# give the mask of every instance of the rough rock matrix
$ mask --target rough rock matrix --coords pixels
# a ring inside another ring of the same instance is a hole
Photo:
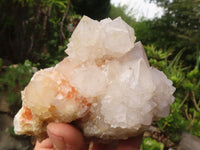
[[[43,69],[35,73],[30,82],[22,93],[22,97],[23,105],[15,117],[14,122],[14,129],[17,134],[23,134],[34,135],[41,139],[45,138],[46,134],[46,127],[49,122],[59,122],[70,123],[77,120],[77,123],[82,130],[85,136],[98,138],[103,140],[124,139],[137,135],[144,131],[154,120],[168,116],[170,107],[174,100],[173,94],[175,89],[172,85],[172,81],[169,80],[164,73],[149,65],[147,57],[143,48],[141,42],[134,43],[136,38],[134,34],[134,30],[119,17],[113,20],[109,19],[104,19],[99,22],[84,16],[81,20],[71,37],[66,52],[69,56],[56,65],[55,67]]]

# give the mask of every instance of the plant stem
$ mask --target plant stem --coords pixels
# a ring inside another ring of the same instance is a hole
[[[181,104],[181,106],[184,104],[187,99],[189,95],[189,91],[188,90],[184,99]]]
[[[193,116],[193,117],[188,128],[188,129],[192,129],[191,128],[193,125],[196,115],[196,111],[194,109]]]
[[[196,109],[197,109],[198,112],[200,109],[196,101],[195,95],[193,90],[192,92],[192,100]]]
[[[188,110],[189,109],[185,108],[185,114],[187,119],[190,120],[191,120],[191,116],[188,114]]]
[[[66,11],[65,11],[60,24],[60,37],[61,41],[66,40],[66,38],[64,34],[63,29],[64,21],[66,17],[68,14],[71,3],[71,0],[68,0],[68,2],[67,6]]]

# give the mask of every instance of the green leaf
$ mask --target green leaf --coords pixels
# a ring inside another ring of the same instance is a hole
[[[144,138],[142,142],[141,150],[164,150],[164,144],[162,143],[157,142],[157,141],[152,139],[148,137],[149,138]]]

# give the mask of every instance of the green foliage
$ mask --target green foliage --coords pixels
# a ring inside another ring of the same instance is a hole
[[[148,45],[143,47],[146,49],[147,49],[147,54],[149,58],[152,58],[158,60],[166,59],[168,57],[172,54],[172,50],[170,49],[166,51],[161,50],[163,49],[157,50],[156,51],[156,47],[153,45],[148,46],[150,45]]]
[[[0,71],[1,69],[1,68],[3,64],[3,60],[4,59],[0,58]]]
[[[164,144],[162,143],[157,142],[157,141],[150,138],[144,138],[142,142],[141,149],[142,150],[164,150]]]
[[[10,125],[9,130],[10,135],[14,136],[18,136],[15,134],[14,127],[15,126],[11,126]]]
[[[44,55],[49,55],[53,56],[57,55],[63,55],[63,53],[56,53],[60,46],[63,46],[64,42],[70,35],[69,31],[67,30],[67,26],[71,15],[76,15],[71,8],[67,0],[36,0],[10,0],[6,1],[1,1],[0,12],[3,15],[0,19],[0,28],[1,26],[0,39],[1,49],[0,54],[3,58],[15,63],[23,62],[26,58],[33,62],[37,62],[39,61],[43,64],[45,64],[45,60],[43,60]],[[64,35],[65,37],[61,36]]]
[[[43,68],[50,67],[54,66],[59,62],[65,57],[68,55],[65,53],[65,49],[67,48],[68,41],[66,40],[63,45],[60,45],[57,47],[58,38],[55,37],[55,39],[48,42],[47,43],[47,47],[48,51],[45,51],[47,52],[41,54],[36,52],[33,53],[40,59],[37,61],[41,62],[39,68]]]
[[[49,0],[47,1],[42,1],[43,4],[51,7],[51,5],[53,5],[59,9],[63,14],[66,8],[66,6],[68,2],[68,0]]]
[[[183,62],[182,64],[181,58],[184,52],[183,50],[181,51],[171,60],[168,59],[172,53],[171,54],[172,50],[165,51],[161,49],[157,50],[154,46],[144,46],[147,52],[148,58],[151,58],[149,62],[152,66],[156,67],[161,70],[164,71],[168,78],[172,80],[175,87],[176,87],[175,98],[175,102],[171,106],[171,112],[169,116],[165,118],[161,119],[157,122],[158,127],[166,134],[169,135],[171,140],[177,143],[180,139],[182,132],[185,131],[189,132],[196,136],[200,137],[200,131],[199,127],[200,123],[200,108],[199,110],[200,102],[200,96],[199,92],[200,86],[200,71],[198,67],[199,60],[197,58],[196,66],[193,70],[188,67],[183,67]]]
[[[72,2],[74,9],[78,14],[85,15],[89,16],[90,18],[100,20],[105,18],[108,17],[108,14],[110,10],[110,0],[72,0]]]
[[[120,5],[117,6],[111,5],[111,8],[109,13],[109,17],[112,19],[114,19],[120,16],[125,22],[131,26],[134,26],[136,23],[136,18],[135,20],[133,13],[132,15],[131,11],[127,12],[127,10],[128,6],[126,5],[122,5],[124,6]]]
[[[176,142],[180,140],[181,134],[184,131],[186,131],[189,124],[189,121],[186,119],[185,118],[182,110],[182,106],[180,102],[177,102],[177,98],[175,102],[171,106],[171,112],[169,116],[165,118],[159,120],[157,124],[158,126],[161,130],[166,132],[170,137],[172,141]]]
[[[149,24],[151,32],[151,41],[148,42],[155,43],[157,47],[165,49],[171,48],[175,48],[174,49],[176,53],[184,48],[185,52],[183,56],[185,62],[183,62],[187,65],[191,65],[191,64],[195,65],[196,62],[195,57],[199,51],[200,49],[200,9],[199,4],[200,6],[200,1],[198,0],[149,0],[152,1],[156,1],[159,6],[163,7],[165,11],[163,16],[160,18],[155,19],[151,22]]]
[[[34,65],[28,60],[27,60],[22,64],[12,65],[5,68],[0,77],[0,90],[2,91],[0,94],[6,94],[6,99],[8,103],[12,114],[15,114],[21,106],[21,96],[20,91],[24,89],[24,88],[28,83],[30,79],[34,72],[38,71],[37,70],[36,66],[40,64]],[[6,93],[1,93],[4,92]]]

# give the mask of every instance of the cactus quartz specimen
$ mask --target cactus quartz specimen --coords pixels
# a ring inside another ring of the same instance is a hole
[[[70,123],[75,121],[83,132],[86,137],[93,137],[104,140],[125,139],[139,134],[145,130],[154,120],[165,117],[169,114],[170,106],[174,100],[173,94],[175,89],[172,85],[172,81],[169,80],[164,73],[149,65],[147,57],[143,48],[141,42],[134,43],[136,38],[134,34],[134,30],[119,17],[113,20],[108,18],[100,21],[92,20],[84,15],[71,37],[66,52],[69,56],[63,60],[54,67],[43,69],[35,73],[27,87],[22,92],[23,105],[15,117],[14,122],[14,129],[17,134],[25,134],[37,136],[41,141],[46,135],[46,127],[49,122],[57,122]]]

